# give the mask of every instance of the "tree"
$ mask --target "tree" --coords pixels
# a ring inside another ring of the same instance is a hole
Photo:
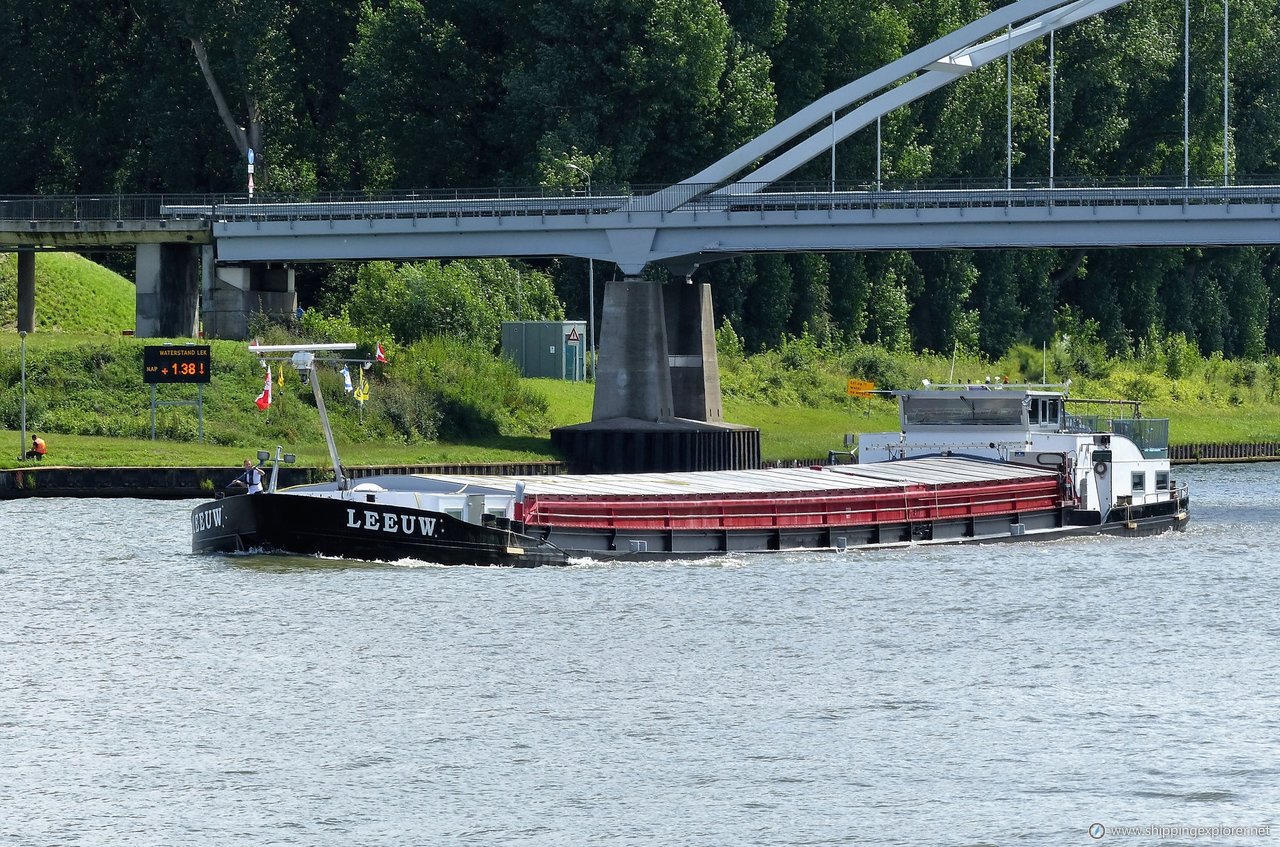
[[[346,312],[353,326],[365,328],[388,327],[399,344],[408,345],[426,337],[443,336],[456,338],[491,349],[499,347],[501,322],[513,320],[563,320],[564,310],[555,296],[550,278],[539,272],[516,268],[505,262],[493,260],[468,260],[446,263],[434,261],[398,265],[388,262],[373,262],[361,267]]]

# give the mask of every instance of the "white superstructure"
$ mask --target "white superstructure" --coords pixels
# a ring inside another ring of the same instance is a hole
[[[862,464],[933,455],[969,456],[1065,471],[1069,496],[1076,498],[1076,509],[1098,511],[1104,521],[1113,509],[1158,503],[1177,497],[1168,459],[1168,420],[1141,418],[1138,403],[1069,399],[1066,386],[1012,386],[997,385],[939,386],[891,393],[899,399],[900,431],[859,435],[858,462]],[[1131,417],[1068,414],[1067,405],[1133,407]]]

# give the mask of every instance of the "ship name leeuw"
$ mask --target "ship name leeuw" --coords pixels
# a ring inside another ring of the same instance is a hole
[[[423,536],[433,536],[437,518],[413,515],[399,515],[394,513],[363,510],[363,516],[358,516],[356,509],[347,508],[347,528],[358,528],[389,533],[401,533],[412,536],[416,530]]]
[[[218,506],[211,509],[193,514],[192,519],[194,532],[201,532],[216,528],[222,527],[222,507]]]

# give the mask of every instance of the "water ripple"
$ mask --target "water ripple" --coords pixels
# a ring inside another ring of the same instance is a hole
[[[419,561],[360,563],[314,557],[193,557],[187,535],[189,502],[54,500],[0,503],[0,526],[40,522],[46,532],[5,536],[0,703],[0,843],[150,845],[264,844],[705,845],[1084,843],[1090,824],[1261,825],[1259,810],[1280,808],[1280,670],[1270,660],[1280,633],[1280,576],[1268,551],[1280,543],[1279,466],[1180,468],[1197,497],[1190,531],[1141,540],[1100,538],[1021,545],[857,551],[841,556],[798,553],[644,565],[586,561],[561,570],[445,568]],[[100,532],[127,518],[130,532]]]

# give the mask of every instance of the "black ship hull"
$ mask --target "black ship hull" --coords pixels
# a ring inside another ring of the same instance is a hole
[[[255,550],[324,555],[351,559],[389,561],[409,558],[449,565],[477,565],[534,566],[567,564],[566,553],[507,527],[471,524],[442,513],[382,504],[368,504],[353,500],[279,493],[227,497],[200,505],[192,512],[192,552],[242,552]]]
[[[797,550],[841,550],[921,544],[989,543],[1054,539],[1090,535],[1143,536],[1184,529],[1190,517],[1186,498],[1113,513],[1104,522],[1098,513],[1056,509],[978,520],[958,519],[838,526],[807,530],[751,529],[649,533],[622,533],[571,527],[471,524],[443,513],[337,498],[278,493],[229,497],[202,504],[193,511],[193,552],[228,552],[263,551],[321,555],[360,560],[393,561],[406,558],[448,565],[492,565],[521,567],[568,564],[571,558],[639,560],[694,558],[727,554]]]

